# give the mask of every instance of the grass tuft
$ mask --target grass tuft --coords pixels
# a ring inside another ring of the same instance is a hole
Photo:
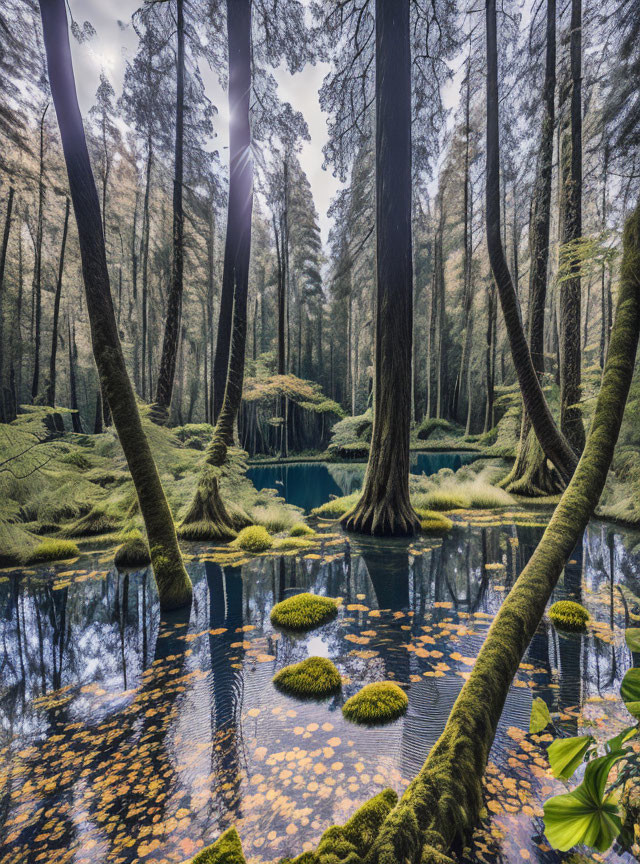
[[[312,656],[299,663],[288,666],[280,670],[273,678],[274,685],[281,691],[289,695],[305,698],[325,698],[339,691],[341,687],[341,677],[336,667],[328,658]]]
[[[114,557],[114,562],[117,568],[127,568],[148,566],[151,560],[147,544],[142,535],[137,529],[129,532],[124,538],[124,542],[116,550]]]
[[[273,539],[265,527],[260,525],[255,525],[246,527],[242,529],[236,538],[230,545],[236,548],[240,548],[246,551],[257,553],[268,550],[273,544]]]
[[[307,549],[313,545],[312,540],[301,537],[287,537],[274,540],[272,548],[274,550],[287,551]]]
[[[94,506],[87,514],[66,527],[63,533],[67,537],[75,537],[96,536],[111,533],[120,528],[120,521],[115,517],[106,512],[106,510],[99,506]]]
[[[577,632],[584,631],[589,620],[590,616],[587,610],[580,604],[576,602],[567,600],[556,601],[549,609],[548,612],[549,617],[554,625],[560,629]]]
[[[73,542],[66,540],[47,540],[40,543],[26,553],[23,559],[23,563],[27,564],[31,564],[61,560],[65,560],[77,557],[80,553],[78,546]]]
[[[316,533],[312,528],[305,523],[299,522],[293,525],[289,533],[290,537],[299,537],[314,536]]]
[[[342,710],[346,719],[359,724],[374,725],[390,722],[401,716],[406,712],[408,705],[408,698],[405,692],[395,683],[387,681],[386,682],[372,683],[366,685],[357,693],[346,701]]]
[[[445,488],[440,488],[429,492],[421,496],[420,505],[426,509],[438,511],[448,511],[460,509],[468,509],[473,505],[470,497],[461,492]]]
[[[415,511],[420,519],[421,529],[424,533],[437,534],[441,534],[446,533],[453,528],[453,523],[451,520],[437,512],[420,508]]]
[[[336,519],[342,516],[356,505],[361,496],[361,492],[358,491],[346,496],[334,498],[326,502],[319,507],[313,509],[312,512],[313,515],[331,519]]]
[[[271,623],[279,628],[296,631],[307,631],[319,627],[337,616],[337,603],[335,599],[306,593],[302,593],[288,598],[274,606],[271,612]]]

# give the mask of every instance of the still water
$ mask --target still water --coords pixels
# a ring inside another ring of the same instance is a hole
[[[182,862],[232,823],[239,828],[249,862],[271,862],[311,847],[330,823],[343,822],[363,800],[390,785],[400,793],[419,769],[441,730],[499,606],[542,534],[527,515],[476,515],[440,541],[350,542],[331,528],[315,551],[302,556],[266,556],[234,565],[216,549],[200,547],[190,569],[195,591],[189,615],[161,620],[151,573],[117,574],[98,553],[47,570],[0,573],[1,688],[0,693],[0,864]],[[623,639],[624,626],[640,609],[640,556],[629,551],[639,538],[591,523],[555,594],[582,600],[597,622],[585,636],[563,636],[543,621],[509,695],[488,768],[486,786],[489,819],[478,831],[467,862],[562,861],[543,841],[540,803],[561,785],[547,775],[546,738],[527,734],[532,698],[541,695],[553,710],[561,710],[566,735],[588,730],[600,738],[629,723],[619,699],[619,682],[632,661]],[[270,682],[277,669],[310,655],[330,656],[344,677],[343,693],[323,702],[304,702],[279,694]],[[393,679],[406,688],[411,705],[405,718],[383,728],[362,728],[344,721],[340,705],[366,682]],[[294,637],[274,631],[268,618],[273,603],[302,590],[343,598],[338,619],[306,636]],[[612,850],[606,861],[632,860]]]
[[[302,508],[306,513],[332,498],[350,494],[363,486],[366,463],[338,463],[308,462],[282,464],[254,465],[249,468],[247,475],[257,489],[270,488],[275,489],[290,503]],[[460,452],[411,452],[411,473],[432,476],[444,467],[455,471],[477,458],[476,454]]]

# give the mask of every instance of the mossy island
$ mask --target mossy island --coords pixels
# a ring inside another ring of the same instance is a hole
[[[275,605],[271,611],[270,620],[275,627],[296,632],[306,632],[317,628],[332,620],[337,616],[339,602],[335,599],[308,593],[301,593],[288,598]]]
[[[298,663],[283,668],[273,677],[273,682],[277,689],[288,695],[306,699],[322,699],[339,692],[341,685],[341,675],[332,661],[324,657],[312,656]]]
[[[409,702],[407,695],[397,684],[389,681],[369,683],[346,701],[342,709],[343,714],[348,721],[363,725],[380,725],[392,722],[402,716],[406,712]]]
[[[585,607],[575,601],[565,600],[554,602],[547,612],[550,619],[556,628],[572,632],[581,632],[585,631],[590,617],[589,613]]]

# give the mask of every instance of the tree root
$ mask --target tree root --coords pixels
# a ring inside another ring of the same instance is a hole
[[[554,468],[550,466],[533,429],[529,424],[529,428],[524,438],[520,440],[520,445],[517,458],[510,473],[501,481],[500,486],[509,493],[529,497],[543,497],[560,494],[564,488],[564,484]]]
[[[395,494],[386,494],[379,500],[374,500],[375,496],[366,490],[356,505],[342,517],[340,521],[346,531],[375,536],[412,536],[420,530],[420,521],[411,504],[408,497]]]
[[[205,468],[199,480],[193,500],[178,529],[178,534],[181,538],[189,540],[230,540],[236,536],[239,519],[228,512],[220,495],[218,477],[213,468]]]

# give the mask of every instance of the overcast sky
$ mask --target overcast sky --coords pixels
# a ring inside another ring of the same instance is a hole
[[[137,37],[130,23],[132,14],[140,4],[140,0],[69,0],[74,18],[81,24],[88,19],[96,30],[96,37],[82,44],[71,38],[73,59],[81,111],[85,118],[94,101],[101,71],[106,73],[118,97],[121,93],[126,60],[134,56],[137,46]],[[330,225],[326,212],[332,198],[340,187],[339,181],[330,172],[322,169],[322,148],[327,139],[326,116],[319,109],[318,90],[329,68],[326,63],[313,66],[309,65],[299,74],[292,76],[282,67],[275,72],[281,98],[303,113],[309,127],[311,142],[305,142],[299,158],[310,182],[320,219],[323,242],[326,246]],[[203,62],[201,69],[208,96],[220,111],[215,124],[217,135],[215,145],[225,162],[228,135],[225,120],[228,114],[226,93],[222,91],[213,72]]]

